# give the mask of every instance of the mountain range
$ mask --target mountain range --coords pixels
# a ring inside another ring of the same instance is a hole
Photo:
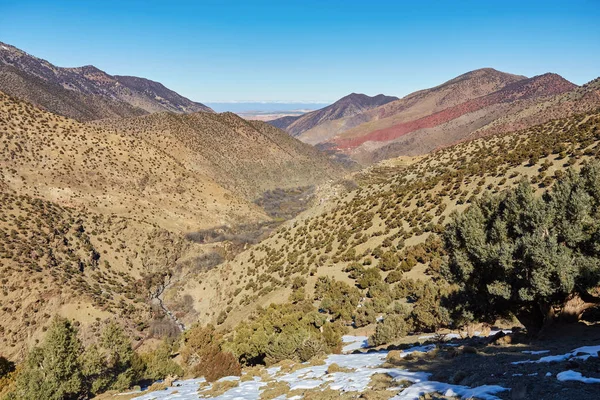
[[[524,128],[549,120],[591,110],[599,105],[598,94],[593,81],[581,88],[556,74],[549,73],[530,78],[498,71],[491,68],[484,68],[463,74],[438,86],[413,93],[404,97],[364,111],[341,117],[337,114],[328,119],[320,119],[309,128],[299,133],[293,127],[297,120],[285,118],[271,122],[307,143],[330,149],[334,148],[362,163],[367,164],[399,156],[410,156],[426,154],[431,151],[472,137]],[[329,107],[342,107],[347,104],[347,97]],[[324,108],[310,113],[315,115],[328,109]]]
[[[127,76],[110,75],[91,65],[71,68],[58,67],[45,60],[33,56],[11,45],[0,42],[0,90],[4,92],[32,103],[44,109],[82,121],[119,117],[135,116],[159,111],[186,112],[213,112],[210,108],[200,103],[194,102],[178,94],[159,83],[143,78]]]

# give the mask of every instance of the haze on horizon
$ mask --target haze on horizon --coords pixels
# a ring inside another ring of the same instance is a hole
[[[430,1],[425,4],[390,1],[366,4],[362,1],[318,2],[313,0],[280,2],[262,1],[249,3],[241,1],[177,1],[166,3],[157,1],[51,2],[37,0],[11,1],[1,0],[0,5],[0,39],[60,66],[78,66],[92,64],[111,74],[141,76],[157,81],[193,100],[205,103],[250,102],[283,103],[330,103],[352,92],[374,95],[381,93],[401,97],[411,92],[436,85],[468,71],[484,67],[530,76],[554,72],[579,85],[597,77],[600,61],[600,3],[592,0],[522,2],[513,0],[490,5],[471,0],[458,2]]]

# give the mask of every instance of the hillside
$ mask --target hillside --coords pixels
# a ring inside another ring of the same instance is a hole
[[[497,119],[518,112],[527,104],[541,103],[552,97],[573,90],[578,87],[555,74],[546,74],[513,83],[500,90],[423,117],[398,124],[388,128],[372,131],[362,136],[348,137],[341,137],[334,139],[339,148],[359,159],[369,162],[401,155],[410,155],[425,154],[439,147],[449,145],[469,137],[472,132],[491,123]],[[561,116],[570,115],[566,113]]]
[[[400,99],[356,115],[325,123],[302,134],[299,139],[314,144],[326,141],[337,135],[342,138],[362,136],[372,131],[388,128],[397,124],[426,116],[442,110],[491,93],[499,90],[510,84],[527,78],[523,76],[510,74],[498,71],[491,68],[485,68],[469,72],[452,79],[435,87],[414,92]]]
[[[310,299],[323,298],[323,287],[337,281],[350,284],[345,290],[353,291],[358,286],[363,300],[342,304],[344,320],[362,324],[374,322],[377,315],[388,312],[394,299],[400,300],[424,284],[414,286],[409,280],[435,281],[441,264],[440,244],[430,235],[441,230],[451,212],[464,209],[473,199],[511,187],[525,178],[541,189],[551,185],[567,166],[577,167],[588,160],[597,158],[600,144],[600,114],[596,112],[553,121],[521,131],[473,140],[438,151],[412,163],[387,164],[383,169],[373,168],[356,176],[360,188],[302,214],[282,227],[268,239],[244,252],[218,269],[201,275],[200,279],[178,288],[177,295],[203,293],[202,298],[194,297],[194,309],[200,311],[220,309],[228,315],[227,326],[234,325],[258,305],[265,306],[272,302],[284,302],[301,287]],[[341,298],[332,297],[325,306],[325,299],[319,306],[333,312]],[[369,295],[369,291],[377,291],[377,296]],[[382,171],[389,177],[381,180]]]
[[[293,136],[299,136],[304,132],[329,121],[337,120],[346,117],[350,117],[398,99],[392,96],[387,96],[380,94],[372,97],[362,94],[353,93],[340,99],[334,103],[321,109],[307,113],[298,117],[285,117],[268,122],[274,126],[285,130]]]
[[[72,120],[42,111],[30,105],[0,93],[1,116],[0,129],[4,140],[1,148],[2,174],[0,180],[9,188],[21,195],[38,196],[63,205],[84,206],[93,211],[143,220],[168,228],[183,231],[193,230],[225,223],[235,223],[255,216],[260,219],[262,214],[257,208],[236,196],[216,183],[204,173],[187,169],[160,149],[145,141],[116,131],[82,124]]]
[[[38,109],[0,92],[0,251],[2,283],[0,316],[3,320],[0,353],[17,360],[41,337],[50,318],[57,313],[79,321],[84,332],[93,332],[97,319],[116,318],[138,339],[150,335],[158,329],[176,329],[165,318],[158,299],[162,287],[175,270],[184,271],[214,267],[214,248],[220,245],[201,245],[187,239],[183,233],[224,225],[269,221],[267,215],[255,205],[238,197],[198,171],[190,171],[160,150],[143,140],[111,130],[88,126]]]
[[[33,104],[48,111],[82,121],[107,118],[119,118],[143,115],[147,112],[125,102],[112,100],[96,95],[87,95],[55,85],[33,75],[23,72],[12,66],[0,66],[0,90],[17,98],[24,99]]]
[[[27,53],[13,46],[0,42],[0,65],[3,69],[4,79],[0,80],[0,90],[34,104],[49,111],[82,121],[107,118],[132,116],[161,111],[184,112],[213,111],[200,103],[193,102],[158,83],[147,79],[123,76],[112,76],[93,66],[87,66],[72,68],[61,68]],[[4,69],[12,66],[17,72]],[[7,72],[11,74],[10,79],[6,79]]]
[[[311,146],[301,142],[269,124],[259,121],[247,121],[232,113],[196,113],[183,115],[168,113],[159,113],[135,118],[94,122],[94,126],[101,126],[107,129],[116,129],[149,142],[192,171],[198,171],[208,175],[221,185],[240,195],[253,200],[267,190],[291,188],[310,185],[341,177],[345,172],[341,165],[329,160],[327,156]]]
[[[263,209],[250,201],[268,189],[279,189],[286,200],[285,188],[306,187],[343,175],[344,170],[313,148],[264,123],[246,121],[232,114],[197,113],[186,115],[163,112],[133,119],[118,120],[122,129],[130,123],[141,130],[115,129],[115,120],[105,124],[85,124],[47,112],[0,92],[0,254],[3,277],[0,315],[6,322],[0,347],[2,354],[18,360],[42,335],[50,317],[56,313],[77,320],[84,332],[93,332],[98,319],[116,318],[134,340],[179,332],[178,314],[200,318],[185,301],[167,310],[162,305],[163,290],[174,283],[213,267],[268,230],[274,222]],[[291,207],[306,207],[303,202],[291,200]],[[264,207],[279,207],[264,197]]]

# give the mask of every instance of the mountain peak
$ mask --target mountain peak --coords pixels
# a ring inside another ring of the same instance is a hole
[[[297,136],[306,131],[324,122],[338,119],[355,115],[398,99],[397,97],[381,95],[371,97],[365,94],[353,92],[343,97],[327,107],[308,113],[294,119],[282,117],[286,119],[278,119],[268,122],[274,126],[284,129],[294,136]]]

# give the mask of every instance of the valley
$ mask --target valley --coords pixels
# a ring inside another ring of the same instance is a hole
[[[99,26],[93,18],[108,11],[97,5],[36,5],[31,20],[58,21],[33,40],[15,28],[0,41],[0,400],[172,399],[267,400],[596,399],[600,378],[600,79],[594,69],[573,67],[583,45],[555,47],[563,56],[541,57],[553,42],[514,55],[496,43],[480,54],[435,49],[434,30],[420,31],[407,14],[377,12],[382,23],[373,24],[365,7],[319,5],[300,35],[289,40],[306,7],[273,14],[253,2],[228,9],[202,2],[149,16],[158,4],[110,6],[110,21]],[[435,35],[443,44],[475,22],[466,20]],[[482,26],[468,39],[480,43],[492,42]],[[20,7],[0,8],[0,24],[17,26],[2,14]],[[64,39],[81,30],[84,46]],[[490,61],[511,73],[479,66]],[[429,52],[445,61],[432,63]]]

